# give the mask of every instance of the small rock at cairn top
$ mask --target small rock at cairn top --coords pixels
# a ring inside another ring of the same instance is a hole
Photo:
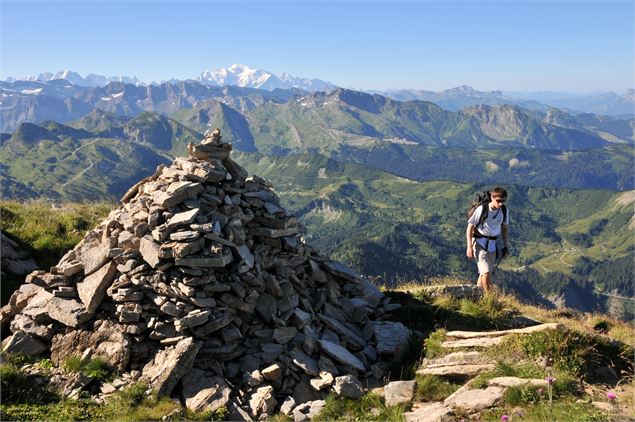
[[[222,140],[221,132],[220,128],[217,128],[212,131],[210,130],[206,131],[204,135],[205,139],[200,143],[204,144],[214,144],[219,145],[222,143],[221,138]]]

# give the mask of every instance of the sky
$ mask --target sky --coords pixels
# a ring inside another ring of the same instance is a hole
[[[196,1],[70,1],[0,0],[0,79],[71,69],[86,77],[87,73],[134,76],[145,82],[193,78],[205,70],[212,70],[238,63],[276,73],[286,72],[295,76],[323,79],[343,87],[361,89],[421,89],[437,91],[466,84],[478,90],[587,92],[612,90],[619,92],[634,87],[634,37],[635,1],[512,1],[357,1]]]

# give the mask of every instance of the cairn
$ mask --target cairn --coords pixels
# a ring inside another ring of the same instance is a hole
[[[409,332],[402,324],[383,320],[396,307],[369,281],[342,264],[328,260],[302,241],[303,225],[282,207],[270,181],[251,175],[230,158],[231,144],[223,142],[218,128],[197,145],[189,144],[189,158],[177,157],[169,167],[159,166],[155,174],[134,185],[122,198],[122,205],[115,209],[50,271],[34,271],[1,311],[1,323],[10,323],[11,336],[3,341],[2,350],[33,355],[48,353],[57,365],[69,356],[102,357],[120,374],[115,383],[101,388],[101,397],[133,381],[142,381],[161,395],[177,396],[192,410],[214,410],[226,406],[231,412],[231,419],[263,419],[280,410],[300,420],[312,417],[329,391],[357,398],[365,386],[385,375],[386,361],[391,360],[408,339]]]

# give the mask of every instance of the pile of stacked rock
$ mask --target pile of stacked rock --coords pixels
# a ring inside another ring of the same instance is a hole
[[[192,410],[231,409],[233,419],[263,418],[279,410],[301,419],[314,413],[328,391],[356,397],[370,380],[382,377],[385,364],[406,341],[410,332],[401,324],[383,320],[394,307],[370,282],[342,264],[323,258],[301,240],[302,225],[281,206],[270,182],[256,176],[247,177],[247,172],[230,158],[231,145],[223,142],[217,129],[198,145],[189,145],[190,158],[177,158],[170,167],[160,166],[155,174],[137,183],[123,196],[121,205],[48,271],[35,271],[2,310],[2,323],[10,323],[11,336],[3,341],[3,351],[31,354],[51,353],[51,359],[58,364],[69,356],[101,356],[120,373],[115,388],[137,379],[163,395],[179,396]],[[102,386],[102,393],[114,392],[112,385]]]

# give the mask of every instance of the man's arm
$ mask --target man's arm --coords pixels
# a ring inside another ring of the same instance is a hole
[[[473,240],[473,234],[475,226],[473,224],[469,223],[468,223],[466,231],[466,243],[467,241],[466,254],[469,259],[470,259],[474,257],[472,246]]]

